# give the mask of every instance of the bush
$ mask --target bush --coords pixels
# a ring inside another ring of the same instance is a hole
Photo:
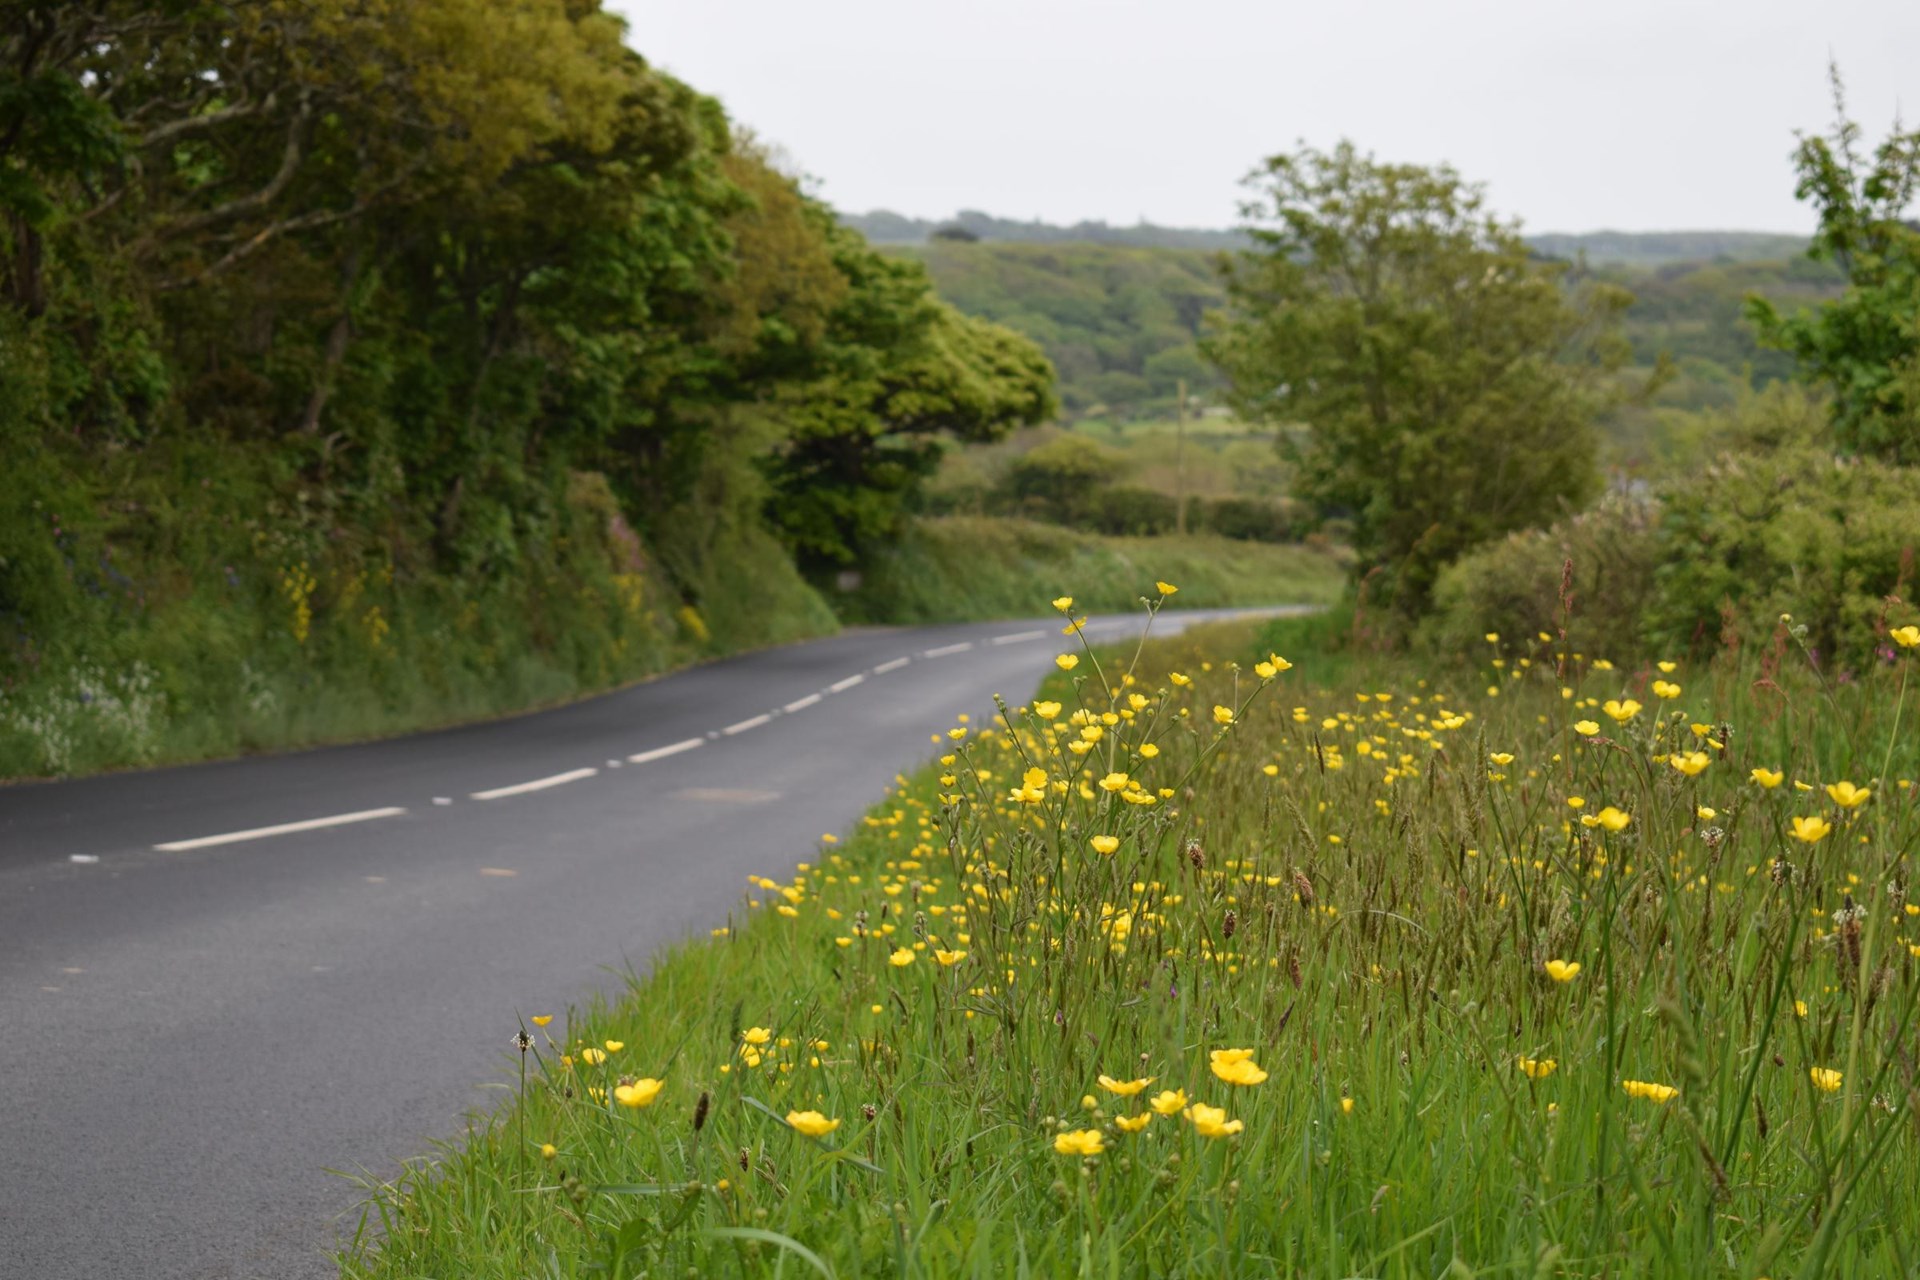
[[[1307,531],[1307,521],[1295,504],[1246,497],[1228,497],[1214,500],[1196,502],[1189,514],[1189,522],[1226,538],[1277,543],[1298,541]]]
[[[1423,624],[1419,636],[1428,647],[1441,652],[1471,653],[1484,647],[1487,631],[1518,638],[1556,632],[1561,618],[1560,591],[1565,563],[1572,560],[1570,637],[1575,648],[1595,657],[1625,657],[1640,652],[1643,609],[1661,556],[1654,505],[1644,497],[1615,493],[1590,510],[1563,520],[1549,529],[1519,532],[1467,554],[1443,570],[1435,584],[1435,611]]]
[[[1823,666],[1842,671],[1872,663],[1891,608],[1894,625],[1913,620],[1911,606],[1890,607],[1887,599],[1907,591],[1920,538],[1920,472],[1868,459],[1840,460],[1815,447],[1791,444],[1774,452],[1727,453],[1703,474],[1667,493],[1659,533],[1661,552],[1654,595],[1646,612],[1648,635],[1671,648],[1701,649],[1740,638],[1757,639],[1777,625],[1780,614],[1789,613],[1809,627],[1805,639]]]
[[[1161,491],[1144,487],[1123,485],[1094,490],[1083,499],[1076,525],[1099,533],[1120,536],[1148,536],[1168,534],[1175,530],[1177,522],[1177,503],[1173,497]]]

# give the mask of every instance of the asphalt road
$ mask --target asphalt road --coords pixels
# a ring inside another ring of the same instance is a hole
[[[518,1013],[558,1012],[596,991],[612,991],[658,947],[707,930],[739,901],[748,873],[782,874],[811,853],[820,834],[848,827],[960,712],[990,716],[992,693],[1025,700],[1063,644],[1057,620],[858,632],[713,663],[565,708],[492,723],[369,744],[60,783],[0,788],[0,1278],[328,1277],[327,1249],[353,1222],[357,1191],[327,1169],[392,1170],[460,1132],[463,1114],[501,1101]],[[1135,621],[1095,619],[1093,635],[1118,636]],[[1217,614],[1166,614],[1158,630]]]

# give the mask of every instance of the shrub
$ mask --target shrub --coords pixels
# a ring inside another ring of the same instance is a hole
[[[1824,667],[1856,670],[1872,660],[1878,637],[1884,637],[1889,597],[1906,591],[1920,539],[1920,472],[1868,459],[1840,460],[1813,446],[1791,445],[1772,452],[1727,453],[1701,475],[1667,493],[1659,533],[1661,556],[1646,620],[1649,636],[1671,647],[1702,648],[1743,637],[1751,640],[1772,629],[1784,612],[1807,624],[1806,642]],[[1912,620],[1903,612],[1893,622]]]
[[[1471,653],[1483,647],[1487,631],[1518,638],[1557,630],[1561,616],[1560,590],[1565,563],[1572,560],[1572,644],[1592,656],[1626,656],[1640,652],[1643,609],[1661,556],[1653,502],[1632,494],[1613,494],[1592,509],[1556,523],[1551,529],[1521,531],[1467,554],[1442,571],[1435,588],[1436,612],[1422,625],[1421,639],[1440,652]]]
[[[1195,503],[1196,509],[1189,512],[1189,522],[1222,536],[1239,540],[1273,542],[1297,542],[1307,530],[1300,510],[1292,503],[1244,497],[1228,497]]]
[[[1084,497],[1077,524],[1099,533],[1122,536],[1144,536],[1161,535],[1173,532],[1177,523],[1177,503],[1173,497],[1159,490],[1136,486],[1121,485],[1094,490]]]

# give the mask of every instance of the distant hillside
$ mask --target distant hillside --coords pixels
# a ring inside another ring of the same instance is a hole
[[[871,243],[882,245],[924,244],[938,231],[959,231],[961,240],[1034,243],[1085,243],[1131,247],[1222,250],[1242,248],[1249,242],[1238,230],[1175,228],[1142,222],[1133,226],[1114,226],[1101,221],[1082,221],[1070,226],[1000,218],[977,210],[963,210],[950,219],[931,221],[878,210],[863,214],[840,213],[841,222],[863,233]]]
[[[1033,243],[1085,243],[1130,247],[1220,251],[1243,248],[1248,240],[1239,230],[1167,227],[1145,222],[1130,226],[1113,226],[1101,221],[1084,221],[1068,226],[1001,218],[976,210],[963,210],[950,219],[934,221],[878,210],[863,214],[841,214],[842,220],[878,245],[923,245],[941,231],[962,241]],[[1572,260],[1584,255],[1591,265],[1648,267],[1687,262],[1779,260],[1799,256],[1807,245],[1806,237],[1762,232],[1724,231],[1622,232],[1604,231],[1583,234],[1545,233],[1525,237],[1540,253]]]
[[[1205,405],[1222,384],[1194,347],[1206,313],[1224,302],[1211,249],[1087,243],[994,241],[984,237],[979,242],[942,238],[888,249],[924,262],[940,294],[962,311],[1006,324],[1038,341],[1058,368],[1065,418],[1135,421],[1171,418],[1179,379]],[[1742,316],[1746,296],[1759,293],[1789,308],[1836,296],[1843,282],[1835,267],[1801,257],[1764,261],[1731,260],[1742,245],[1713,232],[1668,236],[1664,250],[1719,248],[1720,259],[1605,264],[1589,253],[1588,270],[1633,290],[1637,300],[1625,320],[1637,363],[1646,368],[1664,351],[1676,367],[1654,410],[1626,413],[1608,427],[1621,459],[1661,456],[1671,411],[1690,411],[1733,402],[1741,386],[1790,376],[1793,363],[1785,354],[1760,348]]]

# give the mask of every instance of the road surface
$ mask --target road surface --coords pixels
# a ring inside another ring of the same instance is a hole
[[[1028,698],[1064,642],[1058,620],[861,631],[712,663],[565,708],[432,734],[269,757],[0,790],[0,1278],[328,1277],[327,1249],[355,1220],[356,1191],[328,1168],[380,1173],[460,1132],[464,1113],[500,1102],[519,1014],[553,1011],[620,985],[620,971],[724,918],[752,873],[780,875],[811,854],[821,833],[847,828],[960,712],[991,715],[991,694]],[[1093,638],[1119,637],[1135,620],[1094,619]],[[1156,631],[1217,614],[1166,614]]]

